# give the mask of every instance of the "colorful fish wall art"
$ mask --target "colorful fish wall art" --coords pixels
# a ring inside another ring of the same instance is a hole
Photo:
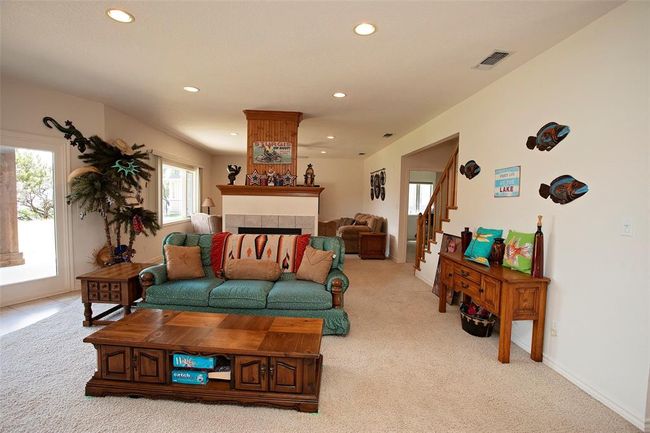
[[[526,143],[526,147],[531,150],[537,149],[541,151],[550,151],[565,138],[567,137],[570,131],[569,126],[559,124],[555,122],[549,122],[540,128],[536,136],[529,136]]]
[[[461,174],[465,176],[471,180],[479,174],[481,170],[480,166],[473,160],[469,160],[466,164],[460,166],[459,170]]]
[[[546,199],[550,197],[553,202],[563,205],[571,202],[581,197],[589,191],[588,186],[582,182],[569,175],[564,175],[558,177],[551,182],[550,185],[545,184],[541,184],[539,188],[539,193],[542,198]]]

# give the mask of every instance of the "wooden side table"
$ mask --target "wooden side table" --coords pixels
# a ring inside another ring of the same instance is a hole
[[[124,307],[124,315],[131,314],[131,305],[142,296],[142,289],[138,276],[140,271],[152,265],[139,263],[120,263],[91,272],[77,277],[81,282],[81,295],[84,306],[84,317],[83,326],[104,325],[114,322],[107,320],[98,320]],[[119,304],[92,318],[92,303],[102,303]]]
[[[359,232],[359,243],[358,254],[361,259],[385,259],[386,241],[387,235],[386,233],[368,232]]]

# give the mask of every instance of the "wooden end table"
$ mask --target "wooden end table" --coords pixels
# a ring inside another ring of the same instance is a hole
[[[387,235],[386,233],[368,232],[359,232],[359,243],[358,254],[361,259],[385,259],[386,241]]]
[[[142,289],[138,277],[141,270],[153,265],[141,263],[120,263],[91,272],[77,277],[81,282],[81,295],[84,306],[84,317],[83,326],[106,325],[113,322],[108,320],[98,320],[124,307],[124,314],[128,316],[131,312],[131,305],[142,296]],[[92,318],[92,303],[108,303],[117,305],[97,315]]]
[[[94,345],[97,351],[97,370],[85,387],[86,396],[121,396],[157,398],[189,401],[271,406],[308,412],[318,412],[318,407],[323,357],[320,353],[323,319],[290,317],[250,316],[243,315],[147,309],[141,309],[86,337],[83,341]],[[226,357],[230,361],[231,378],[223,380],[210,380],[202,385],[179,384],[172,381],[173,361],[174,354]]]

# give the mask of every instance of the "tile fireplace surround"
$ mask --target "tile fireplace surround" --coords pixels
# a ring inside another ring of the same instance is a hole
[[[276,228],[300,228],[303,234],[314,234],[314,217],[306,215],[302,216],[276,215],[255,215],[227,214],[225,219],[226,223],[225,230],[232,233],[238,233],[238,228],[243,227]]]
[[[320,195],[324,188],[299,186],[295,187],[270,187],[235,185],[216,185],[221,193],[222,212],[224,229],[232,233],[238,233],[240,227],[256,228],[291,229],[301,229],[302,234],[318,235],[318,224]]]

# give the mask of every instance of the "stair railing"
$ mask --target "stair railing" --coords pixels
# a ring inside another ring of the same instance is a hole
[[[458,146],[456,146],[435,186],[433,193],[423,213],[419,213],[417,221],[416,240],[415,269],[420,271],[420,263],[425,261],[425,253],[431,253],[431,244],[437,243],[436,234],[442,234],[442,222],[449,222],[449,209],[457,209],[457,180],[458,158]]]

